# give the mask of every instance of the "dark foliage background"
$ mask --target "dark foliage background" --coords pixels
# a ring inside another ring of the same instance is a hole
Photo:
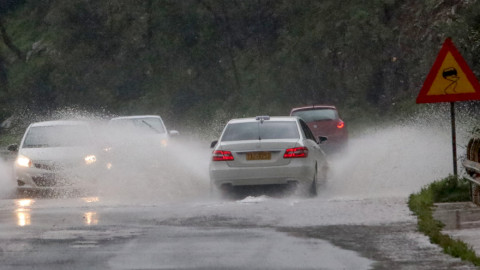
[[[306,0],[295,1],[281,0],[181,0],[0,0],[0,120],[27,110],[32,114],[44,114],[67,107],[110,114],[161,114],[172,127],[204,128],[232,117],[252,116],[261,114],[286,115],[293,106],[331,103],[337,105],[348,122],[355,122],[405,114],[415,110],[415,99],[444,39],[450,35],[476,74],[480,75],[480,5],[470,0],[419,1],[409,0],[326,0],[322,1]]]

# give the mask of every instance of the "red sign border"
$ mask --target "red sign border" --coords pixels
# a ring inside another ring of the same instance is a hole
[[[480,84],[464,59],[456,48],[451,39],[452,38],[447,38],[443,44],[441,49],[422,87],[416,100],[416,103],[426,103],[449,102],[473,100],[480,100]],[[427,95],[427,94],[431,87],[445,59],[448,52],[450,52],[466,76],[476,93],[461,93],[457,94],[435,95]]]

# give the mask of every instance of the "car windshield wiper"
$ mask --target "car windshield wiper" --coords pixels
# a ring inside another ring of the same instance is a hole
[[[47,147],[50,145],[48,144],[30,144],[23,146],[26,148],[40,148]]]
[[[150,124],[144,120],[141,121],[141,122],[148,126],[148,127],[158,133],[162,133],[161,132]]]

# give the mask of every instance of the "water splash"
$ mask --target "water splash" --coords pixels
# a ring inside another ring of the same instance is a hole
[[[406,197],[410,194],[418,191],[424,186],[432,182],[443,178],[453,173],[450,123],[446,120],[433,119],[428,117],[419,117],[396,125],[386,126],[375,128],[371,128],[365,133],[351,139],[348,151],[335,156],[331,160],[332,171],[329,181],[319,195],[331,198],[345,197],[352,198],[391,197]],[[468,132],[457,134],[457,155],[460,159],[465,154],[464,146],[468,138]],[[460,130],[469,129],[462,124]]]
[[[0,187],[1,185],[0,192],[0,198],[8,197],[12,195],[13,194],[15,190],[16,184],[14,181],[12,173],[13,173],[12,168],[13,170],[12,163],[13,162],[8,162],[1,158],[0,156]]]

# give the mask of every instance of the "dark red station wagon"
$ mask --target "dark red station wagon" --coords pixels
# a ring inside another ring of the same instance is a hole
[[[335,106],[331,105],[314,105],[310,106],[293,108],[290,113],[291,116],[297,116],[303,119],[308,125],[315,137],[324,136],[328,138],[323,148],[327,151],[333,151],[342,149],[347,145],[348,139],[348,133],[345,122],[341,119]]]

